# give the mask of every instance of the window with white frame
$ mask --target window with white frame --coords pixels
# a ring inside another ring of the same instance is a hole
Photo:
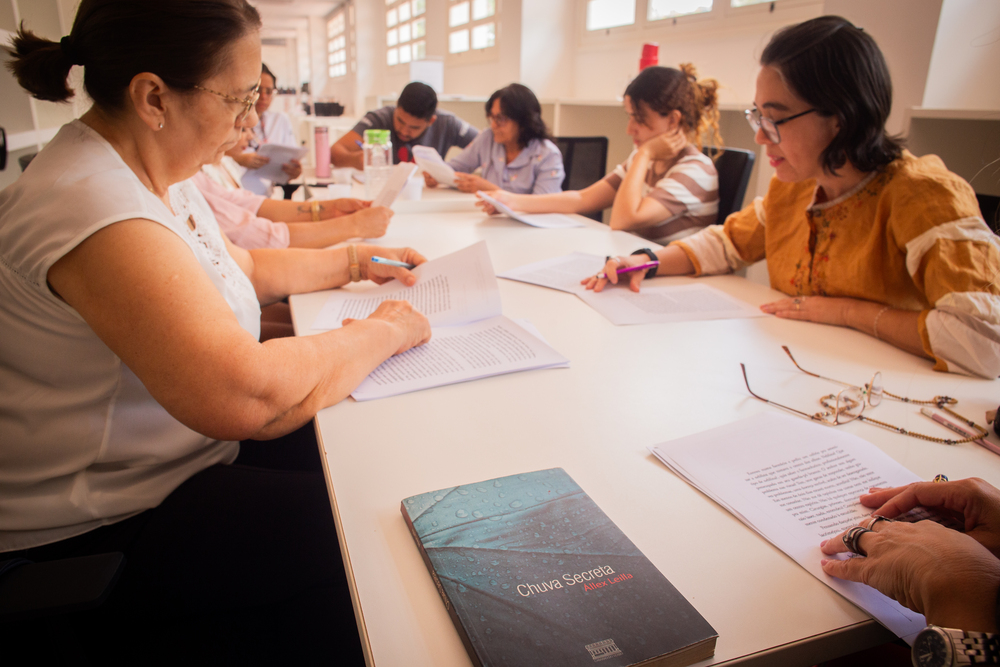
[[[391,66],[408,63],[413,60],[423,60],[426,56],[426,0],[386,0],[386,26],[387,64]]]
[[[586,8],[586,30],[591,31],[602,30],[629,25],[633,25],[636,21],[636,11],[635,0],[588,0]]]
[[[344,10],[340,10],[331,17],[327,22],[328,56],[328,77],[335,78],[346,76],[347,72],[347,37],[346,14]]]
[[[731,0],[731,7],[741,7],[758,4],[769,3],[775,0]]]
[[[497,0],[449,0],[448,11],[448,54],[455,54],[480,51],[496,46],[498,13]]]
[[[713,0],[648,0],[647,11],[647,21],[654,21],[701,13],[711,12],[713,5]],[[733,0],[734,6],[740,0]]]

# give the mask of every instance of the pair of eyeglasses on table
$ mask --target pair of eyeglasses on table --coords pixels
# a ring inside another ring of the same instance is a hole
[[[950,408],[957,403],[957,399],[946,396],[937,396],[929,400],[918,400],[893,394],[884,390],[881,373],[876,371],[870,382],[862,386],[858,386],[808,371],[800,366],[787,346],[781,346],[798,370],[811,376],[845,386],[839,393],[825,395],[818,400],[824,409],[812,414],[781,404],[758,395],[750,388],[745,365],[740,364],[747,389],[752,396],[771,405],[829,426],[837,426],[857,419],[900,434],[941,444],[956,445],[987,437],[988,431]],[[863,414],[865,407],[876,408],[885,397],[902,402],[921,405],[933,405],[975,430],[978,434],[961,439],[948,439],[925,435],[874,419]]]

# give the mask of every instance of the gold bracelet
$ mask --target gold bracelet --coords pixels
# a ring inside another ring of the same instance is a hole
[[[360,265],[359,264],[356,247],[355,245],[347,245],[347,251],[349,262],[349,269],[351,282],[359,282],[361,279]]]
[[[320,221],[320,213],[321,205],[318,200],[311,201],[311,217],[313,222],[317,222]]]

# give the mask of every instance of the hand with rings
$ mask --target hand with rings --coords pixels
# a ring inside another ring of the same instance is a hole
[[[867,584],[912,610],[925,615],[927,622],[947,627],[990,632],[995,630],[995,604],[1000,582],[1000,561],[971,537],[931,521],[915,523],[895,522],[883,516],[871,516],[842,534],[820,544],[823,555],[836,557],[851,551],[858,556],[849,559],[825,558],[820,561],[825,574]]]
[[[886,489],[871,489],[870,493],[861,496],[860,502],[875,513],[890,518],[896,518],[916,508],[920,508],[948,519],[952,519],[963,527],[964,532],[991,551],[996,557],[1000,559],[1000,490],[981,479],[971,478],[953,481],[920,482],[904,486]]]

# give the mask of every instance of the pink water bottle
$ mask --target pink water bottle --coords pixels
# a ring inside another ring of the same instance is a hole
[[[316,171],[315,172],[316,177],[325,179],[330,177],[330,156],[329,135],[328,128],[324,126],[316,126],[314,132],[315,154]]]

